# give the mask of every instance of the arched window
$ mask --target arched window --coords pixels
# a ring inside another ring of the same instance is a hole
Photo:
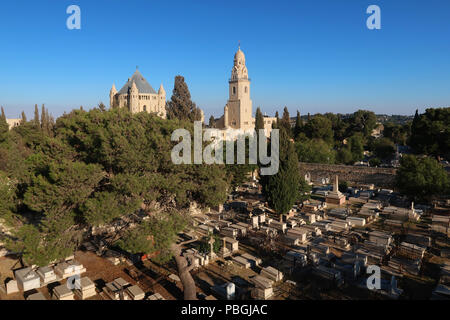
[[[236,87],[233,87],[233,95],[237,94],[236,93]]]
[[[245,89],[245,93],[249,92],[248,91],[248,87],[246,85]]]
[[[147,112],[147,108],[144,104],[143,109],[143,111]]]

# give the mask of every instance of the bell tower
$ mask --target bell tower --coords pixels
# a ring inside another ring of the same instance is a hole
[[[234,57],[234,64],[229,81],[229,98],[227,103],[228,111],[228,118],[225,125],[236,129],[250,129],[254,127],[252,117],[252,102],[250,98],[250,80],[248,77],[248,71],[246,65],[245,56],[239,47]]]

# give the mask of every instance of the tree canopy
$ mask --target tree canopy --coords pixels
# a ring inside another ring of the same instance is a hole
[[[300,175],[297,155],[295,151],[294,144],[290,140],[285,128],[282,126],[280,129],[279,167],[279,171],[275,175],[263,176],[261,180],[264,195],[272,208],[280,215],[288,213],[296,201],[300,200],[304,197],[304,193],[308,191],[309,185],[307,185],[303,177]]]
[[[191,99],[191,95],[183,76],[177,75],[175,78],[173,93],[170,101],[167,102],[167,115],[168,119],[188,120],[192,122],[201,120],[201,111]]]
[[[177,128],[185,128],[192,132],[193,123],[176,120],[165,120],[145,112],[133,114],[123,109],[103,111],[98,107],[88,112],[78,109],[57,119],[56,123],[45,130],[36,127],[34,121],[24,123],[10,131],[3,129],[0,144],[0,188],[10,191],[2,193],[2,204],[0,208],[0,218],[15,216],[15,231],[8,244],[9,248],[20,253],[31,263],[43,265],[54,259],[65,257],[77,247],[83,234],[82,229],[111,223],[119,218],[134,214],[140,211],[151,213],[151,203],[156,201],[169,209],[186,209],[193,200],[208,207],[225,202],[232,174],[225,169],[225,165],[174,165],[170,157],[171,150],[175,143],[171,141],[171,133]],[[44,123],[49,114],[44,110]],[[15,199],[16,206],[12,205],[11,199]]]
[[[448,174],[441,165],[435,159],[428,157],[419,158],[412,155],[406,155],[401,160],[401,164],[396,176],[396,184],[399,190],[404,194],[415,200],[431,200],[434,196],[441,195],[446,195],[450,194],[450,182]]]
[[[450,107],[445,108],[427,108],[424,114],[419,115],[417,111],[411,126],[411,135],[409,143],[412,146],[416,153],[438,156],[442,156],[450,160]]]

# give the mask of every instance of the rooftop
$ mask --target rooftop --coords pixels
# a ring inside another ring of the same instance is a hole
[[[150,94],[156,94],[156,92],[138,70],[136,70],[134,74],[132,76],[127,82],[121,89],[118,94],[128,94],[128,92],[131,87],[133,82],[135,83],[139,93]]]

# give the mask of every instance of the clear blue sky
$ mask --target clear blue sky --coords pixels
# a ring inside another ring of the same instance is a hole
[[[273,1],[197,0],[170,1],[142,0],[31,0],[0,1],[0,104],[4,106],[8,117],[18,117],[23,109],[32,118],[35,103],[44,103],[55,117],[80,105],[89,108],[102,101],[109,106],[109,90],[114,82],[118,90],[134,72],[136,65],[156,91],[162,81],[170,99],[175,75],[180,74],[186,78],[194,101],[209,115],[221,116],[227,98],[229,77],[238,40],[247,58],[247,65],[252,82],[252,97],[254,109],[260,105],[263,111],[272,114],[286,105],[293,115],[298,108],[302,114],[321,112],[352,112],[360,108],[371,109],[377,113],[398,114],[413,114],[416,108],[450,106],[450,0],[310,0]],[[82,30],[67,30],[66,25],[66,8],[73,3],[81,7]],[[367,30],[366,25],[366,9],[372,3],[381,7],[382,30]]]

